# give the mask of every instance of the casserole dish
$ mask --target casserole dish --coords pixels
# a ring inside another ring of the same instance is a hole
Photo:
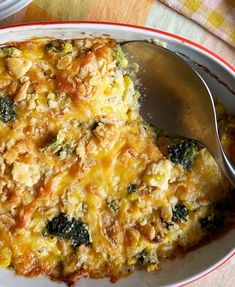
[[[131,40],[154,40],[160,44],[165,46],[171,50],[178,53],[197,69],[207,83],[213,94],[217,98],[223,103],[227,111],[231,114],[235,113],[233,109],[235,105],[234,90],[234,68],[212,53],[190,42],[172,35],[149,29],[121,25],[90,23],[76,23],[61,23],[20,25],[20,26],[4,28],[0,30],[0,43],[12,41],[22,41],[30,38],[46,36],[62,39],[82,38],[92,36],[110,36],[118,41]],[[141,286],[178,286],[188,282],[210,271],[232,256],[234,252],[234,239],[235,231],[232,230],[219,239],[211,243],[189,253],[184,257],[168,261],[162,266],[162,270],[157,274],[148,274],[142,271],[137,271],[131,276],[116,283],[117,286],[133,286],[141,284]],[[50,282],[46,279],[42,278],[28,279],[17,277],[10,271],[2,270],[0,274],[2,286],[29,286],[33,284],[36,286],[56,286],[56,283]],[[84,279],[79,282],[79,286],[94,286],[94,281]],[[106,280],[95,281],[95,286],[108,286],[112,284]]]

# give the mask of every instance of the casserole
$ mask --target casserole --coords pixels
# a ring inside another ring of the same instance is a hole
[[[13,28],[2,29],[0,33],[0,42],[19,41],[34,37],[47,36],[58,38],[80,38],[90,36],[95,36],[108,35],[120,41],[126,40],[145,39],[155,39],[161,44],[165,45],[174,52],[178,52],[192,64],[196,65],[196,69],[201,73],[207,82],[213,94],[222,101],[229,113],[233,113],[232,107],[234,106],[233,88],[234,74],[233,68],[217,59],[213,60],[213,57],[201,51],[190,43],[186,44],[178,40],[166,35],[161,35],[153,31],[146,31],[143,29],[105,24],[80,24],[76,23],[60,24],[57,23],[48,25],[43,24],[28,26],[26,25]],[[234,229],[220,239],[190,253],[182,259],[176,259],[165,264],[157,276],[154,274],[148,275],[142,272],[135,272],[133,276],[127,278],[117,282],[117,286],[126,286],[128,283],[131,287],[141,280],[143,286],[153,286],[157,283],[160,286],[177,286],[178,282],[182,283],[187,281],[187,277],[192,277],[197,274],[206,269],[212,264],[219,261],[224,256],[228,257],[233,253],[234,247],[234,243],[233,239],[234,233]],[[15,284],[19,286],[27,284],[28,280],[20,278],[12,277],[8,281],[8,271],[2,271],[3,286],[11,286]],[[33,279],[35,285],[46,286],[53,286],[54,283],[48,283],[44,278],[42,282],[38,279]],[[81,280],[80,286],[92,286],[92,281]],[[107,286],[109,282],[97,281],[95,286]],[[176,271],[174,274],[168,275],[172,267]]]

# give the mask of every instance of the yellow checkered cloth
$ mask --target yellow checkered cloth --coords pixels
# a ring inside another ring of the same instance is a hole
[[[197,22],[210,31],[230,44],[235,47],[235,0],[159,0],[162,2],[186,16],[191,19]]]

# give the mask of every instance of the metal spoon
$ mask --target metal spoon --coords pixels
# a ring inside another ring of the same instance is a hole
[[[126,55],[130,65],[138,63],[139,69],[137,76],[143,87],[145,96],[140,108],[140,113],[144,119],[151,124],[172,134],[189,138],[194,139],[202,143],[209,151],[215,160],[234,187],[235,185],[235,170],[225,154],[222,147],[219,139],[215,108],[212,96],[209,89],[204,81],[185,61],[175,54],[167,49],[148,42],[138,41],[128,42],[122,44],[122,50]]]

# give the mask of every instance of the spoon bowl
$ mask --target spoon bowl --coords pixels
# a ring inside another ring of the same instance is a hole
[[[126,56],[130,66],[138,64],[139,68],[137,74],[143,88],[144,94],[140,108],[140,113],[145,120],[156,127],[164,130],[171,134],[193,139],[202,143],[209,151],[215,160],[233,185],[235,187],[235,170],[224,152],[219,139],[217,123],[214,102],[211,93],[204,80],[181,58],[174,53],[161,46],[142,41],[133,41],[131,42],[122,43],[122,49]]]

